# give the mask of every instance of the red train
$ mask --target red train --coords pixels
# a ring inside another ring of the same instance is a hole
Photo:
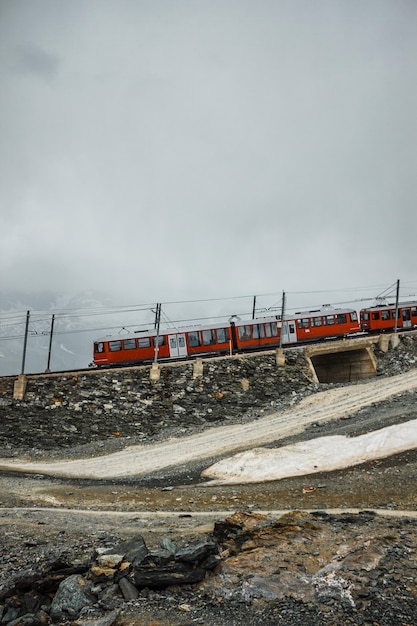
[[[159,336],[156,330],[138,332],[128,336],[107,337],[94,343],[94,365],[101,367],[153,362],[157,343],[158,360],[177,360],[186,357],[233,354],[279,347],[280,343],[285,346],[368,333],[379,333],[398,329],[405,330],[417,327],[417,301],[398,305],[398,316],[396,325],[396,306],[392,304],[371,307],[363,309],[358,313],[353,309],[335,309],[328,307],[318,310],[284,316],[283,325],[279,316],[260,318],[243,321],[233,321],[215,326],[191,326],[160,331]]]
[[[398,309],[397,324],[395,324],[396,318],[396,306],[391,304],[389,305],[380,305],[360,310],[360,321],[361,327],[364,332],[372,332],[377,333],[394,330],[395,327],[402,330],[408,330],[417,327],[417,302],[406,302],[398,305]]]

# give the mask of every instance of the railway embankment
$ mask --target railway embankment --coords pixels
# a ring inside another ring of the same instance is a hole
[[[113,438],[115,447],[127,439],[141,442],[166,434],[181,435],[221,422],[233,423],[250,420],[285,405],[313,391],[316,386],[301,351],[294,350],[287,354],[285,367],[277,367],[275,352],[252,356],[212,359],[203,362],[197,374],[193,362],[161,365],[159,380],[150,380],[150,367],[146,366],[64,375],[28,376],[24,400],[13,399],[13,379],[0,382],[0,443],[1,455],[16,453],[17,448],[31,447],[45,449],[80,446]],[[8,443],[13,429],[13,447]],[[30,426],[31,442],[28,441],[28,426]]]
[[[104,440],[117,450],[129,443],[154,441],[169,436],[182,436],[202,430],[213,424],[245,423],[296,403],[303,397],[327,386],[317,383],[303,350],[286,350],[284,365],[278,365],[275,351],[254,355],[204,360],[198,369],[193,362],[161,365],[159,379],[151,380],[149,366],[120,369],[63,374],[28,376],[24,398],[16,401],[13,394],[15,378],[0,379],[0,457],[18,456],[25,452],[36,457],[52,450],[88,446],[95,452]],[[404,333],[394,344],[374,342],[371,347],[377,375],[402,373],[417,365],[417,335]]]

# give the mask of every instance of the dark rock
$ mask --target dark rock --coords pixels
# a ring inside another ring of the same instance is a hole
[[[105,610],[111,610],[115,609],[119,605],[120,601],[123,597],[119,584],[111,584],[105,587],[98,595],[98,603],[101,608]]]
[[[166,565],[158,567],[153,567],[151,563],[148,567],[142,567],[133,571],[134,579],[137,588],[140,589],[147,587],[151,589],[163,589],[170,586],[177,585],[191,584],[199,582],[203,580],[206,574],[206,570],[201,567],[192,567],[180,562],[173,562]]]
[[[29,613],[15,619],[7,623],[7,626],[47,626],[51,624],[51,620],[48,614],[42,611],[35,614]]]
[[[91,584],[83,577],[79,575],[71,575],[61,583],[51,605],[51,616],[54,621],[64,618],[77,618],[83,608],[94,603],[97,599],[91,592]]]
[[[177,550],[175,554],[175,560],[184,562],[185,563],[194,563],[201,562],[205,560],[210,556],[217,552],[217,544],[213,541],[206,541],[202,542],[197,542],[197,543],[185,546]]]
[[[0,601],[5,599],[10,596],[14,594],[18,591],[22,591],[30,589],[33,585],[33,584],[41,579],[41,575],[38,571],[29,569],[20,572],[11,578],[0,590]]]
[[[124,559],[134,565],[140,564],[145,559],[149,553],[149,551],[142,536],[138,535],[132,539],[132,540],[118,544],[103,552],[104,555],[111,554],[120,554],[124,556]]]
[[[119,586],[125,600],[129,601],[138,598],[139,594],[138,589],[125,577],[119,581]]]

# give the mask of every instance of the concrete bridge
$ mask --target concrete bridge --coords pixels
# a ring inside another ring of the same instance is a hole
[[[361,337],[321,343],[304,348],[305,357],[318,383],[336,383],[356,381],[376,376],[377,364],[374,348],[376,344],[383,353],[398,346],[400,339],[399,334],[385,334],[371,337]]]

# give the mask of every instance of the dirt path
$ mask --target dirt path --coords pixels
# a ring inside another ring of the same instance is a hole
[[[373,403],[379,403],[395,395],[417,388],[417,369],[410,372],[389,378],[378,378],[364,383],[322,392],[307,398],[293,409],[274,414],[250,423],[213,428],[189,437],[172,439],[153,445],[136,445],[110,455],[92,458],[51,462],[24,462],[20,460],[0,459],[0,471],[8,471],[43,474],[57,477],[95,479],[113,479],[147,475],[166,468],[180,466],[190,462],[222,456],[273,442],[301,432],[312,423],[321,423],[351,415],[360,409]]]

